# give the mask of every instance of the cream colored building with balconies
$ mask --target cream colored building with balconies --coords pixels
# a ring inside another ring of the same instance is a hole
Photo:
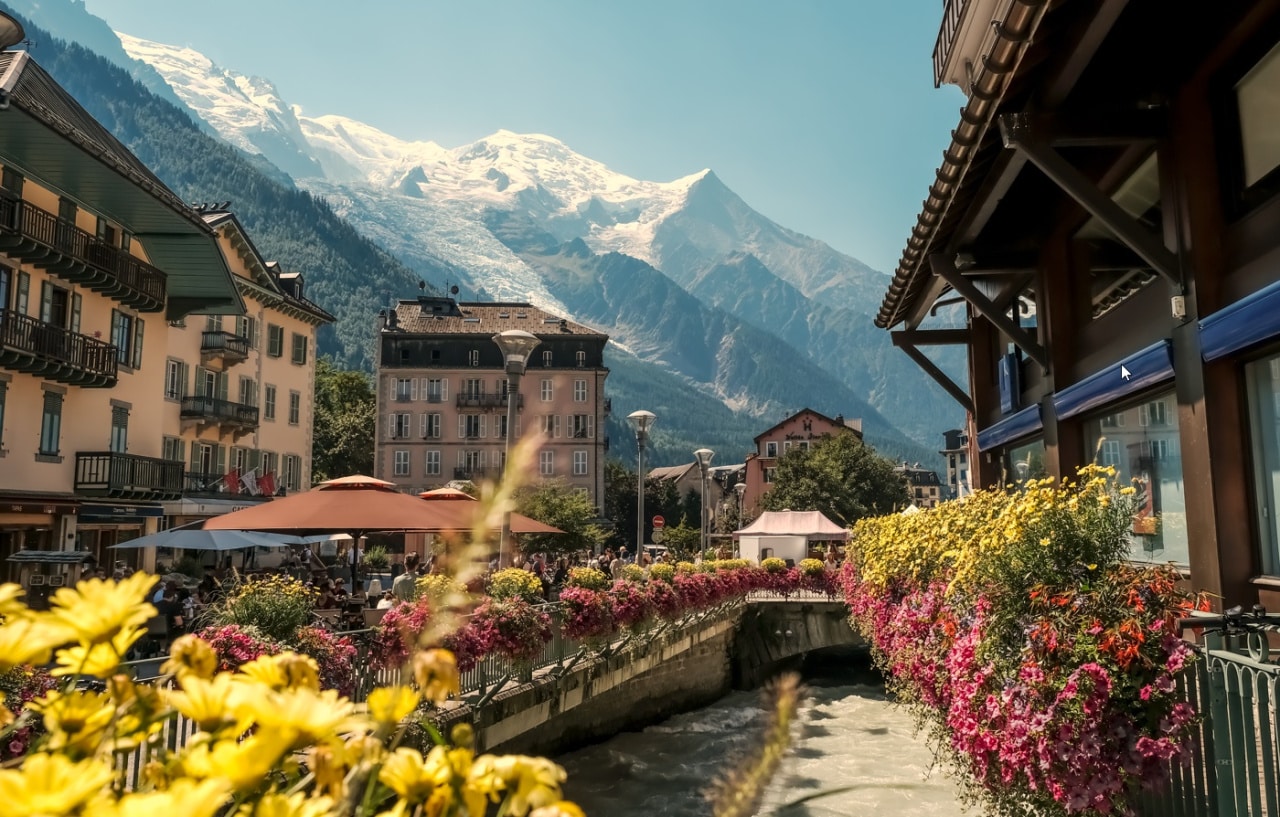
[[[217,232],[218,243],[229,264],[246,311],[241,315],[193,316],[168,328],[168,352],[164,365],[163,457],[185,463],[182,498],[165,504],[166,515],[176,524],[223,513],[276,494],[310,488],[316,332],[335,318],[305,297],[302,275],[281,272],[277,264],[265,262],[238,220],[230,212],[208,212],[204,221]]]
[[[610,406],[604,388],[608,371],[602,358],[608,336],[525,303],[459,302],[439,296],[400,301],[384,318],[380,333],[377,384],[379,425],[375,455],[375,475],[416,493],[457,480],[483,481],[500,478],[505,462],[507,403],[507,378],[502,354],[492,338],[503,330],[516,329],[530,332],[539,338],[520,383],[515,434],[542,434],[536,469],[538,479],[560,479],[588,493],[596,506],[603,505],[604,456],[609,446],[604,427]]]
[[[92,118],[24,52],[2,51],[0,55],[0,577],[17,578],[35,558],[54,580],[66,574],[44,553],[82,551],[66,559],[106,562],[130,551],[108,551],[109,545],[157,529],[163,511],[160,501],[182,494],[183,466],[165,459],[161,430],[169,409],[163,400],[168,322],[198,311],[239,312],[242,304],[212,228]],[[0,19],[0,33],[9,44],[21,39],[21,29]]]

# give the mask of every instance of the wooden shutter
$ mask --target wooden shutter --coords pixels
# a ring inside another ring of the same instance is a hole
[[[418,380],[415,378],[410,378],[410,399],[414,401],[418,401]]]
[[[594,439],[595,435],[594,421],[595,419],[594,415],[586,415],[586,421],[587,435],[588,439]]]
[[[441,399],[443,403],[448,400],[449,382],[447,378],[441,378]]]
[[[135,328],[133,341],[132,360],[132,367],[139,370],[142,366],[143,356],[144,321],[140,318],[134,318]]]
[[[71,321],[70,331],[78,334],[80,331],[81,320],[82,300],[81,294],[77,292],[72,294]]]
[[[466,419],[465,415],[458,415],[458,437],[461,439],[465,439],[465,429]]]
[[[45,322],[50,322],[51,318],[52,302],[52,293],[53,289],[51,285],[48,281],[41,281],[41,288],[39,319]]]
[[[225,372],[215,374],[215,382],[217,393],[215,396],[219,399],[225,401],[228,399],[228,376]]]
[[[397,396],[396,389],[397,391],[397,378],[393,376],[388,378],[388,400],[394,402]]]
[[[16,311],[23,315],[27,314],[29,297],[30,279],[29,273],[20,271],[18,274],[17,284]]]

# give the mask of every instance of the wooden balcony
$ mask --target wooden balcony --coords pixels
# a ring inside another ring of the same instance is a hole
[[[0,251],[143,312],[160,312],[166,307],[166,275],[160,270],[60,219],[54,214],[19,199],[0,197]]]
[[[222,399],[205,396],[191,396],[183,398],[180,411],[180,419],[185,424],[208,425],[216,425],[221,429],[230,431],[238,435],[249,432],[257,428],[259,424],[259,408]]]
[[[248,339],[225,331],[216,330],[202,332],[201,351],[202,362],[221,361],[225,367],[244,361],[248,357],[250,350],[250,343]]]
[[[971,0],[945,0],[943,18],[933,52],[933,63],[935,87],[940,87],[943,83],[961,25],[966,7]]]
[[[115,346],[11,310],[0,310],[0,367],[37,375],[46,379],[87,388],[111,388],[117,382],[117,350]]]
[[[83,496],[125,499],[165,500],[179,498],[182,494],[184,465],[180,462],[114,452],[77,452],[75,466],[74,490]]]

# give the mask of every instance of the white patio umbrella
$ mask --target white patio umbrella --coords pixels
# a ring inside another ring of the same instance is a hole
[[[284,547],[299,544],[299,538],[291,535],[246,531],[224,530],[208,530],[192,528],[175,528],[113,545],[108,549],[133,549],[151,547],[166,547],[186,550],[219,552],[241,550],[252,547]]]

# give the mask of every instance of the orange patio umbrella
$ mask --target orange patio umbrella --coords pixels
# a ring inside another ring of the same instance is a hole
[[[419,493],[419,497],[449,512],[456,512],[454,530],[469,529],[474,522],[475,512],[467,503],[476,501],[474,497],[461,490],[446,487]],[[516,534],[549,534],[564,533],[563,530],[518,513],[512,512],[511,517],[511,533]]]

